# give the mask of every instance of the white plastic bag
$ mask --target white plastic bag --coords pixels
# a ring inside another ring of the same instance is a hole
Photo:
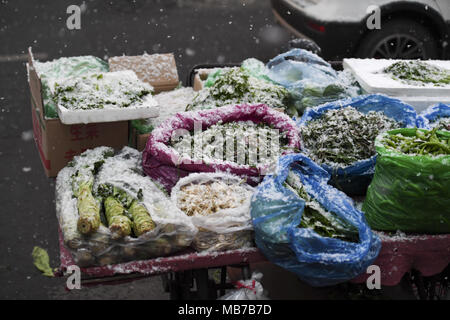
[[[251,279],[238,281],[236,285],[236,289],[235,289],[221,297],[217,300],[268,300],[268,297],[265,295],[263,287],[260,281],[263,277],[262,273],[253,272]]]
[[[212,213],[196,214],[190,216],[192,222],[199,230],[193,241],[194,248],[199,251],[207,250],[212,251],[218,251],[236,249],[251,246],[253,237],[253,230],[250,213],[250,203],[252,194],[254,189],[246,183],[242,178],[226,173],[216,172],[218,173],[194,173],[179,180],[172,190],[171,196],[172,202],[180,208],[182,199],[181,195],[183,191],[183,187],[193,184],[209,184],[219,181],[225,185],[238,186],[242,192],[239,195],[243,203],[238,206],[230,208],[224,208]],[[227,197],[226,190],[220,197]],[[197,199],[203,195],[191,195]],[[223,204],[224,199],[220,199]]]

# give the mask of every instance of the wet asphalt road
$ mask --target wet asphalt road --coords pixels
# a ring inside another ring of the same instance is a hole
[[[0,299],[168,299],[158,276],[114,286],[99,286],[70,291],[65,290],[64,279],[43,277],[32,265],[31,253],[34,246],[39,246],[48,250],[53,268],[59,265],[59,256],[54,197],[54,180],[45,176],[33,138],[30,108],[30,97],[26,74],[24,55],[28,46],[32,46],[36,57],[42,60],[54,59],[62,56],[93,55],[107,59],[109,56],[173,52],[176,58],[180,79],[184,81],[193,65],[204,63],[239,62],[250,56],[265,61],[286,50],[290,35],[275,23],[268,0],[136,0],[136,5],[131,7],[128,0],[100,1],[86,1],[81,17],[81,30],[68,30],[66,26],[66,8],[71,4],[81,4],[81,1],[68,0],[14,1],[0,0],[0,220]],[[326,290],[309,288],[278,267],[261,267],[265,273],[265,285],[271,298],[298,298],[307,299],[328,298],[330,293]]]

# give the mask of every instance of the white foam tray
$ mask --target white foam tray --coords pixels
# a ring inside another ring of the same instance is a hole
[[[71,110],[59,105],[57,107],[58,114],[60,119],[63,124],[81,124],[105,122],[110,122],[132,120],[136,119],[153,118],[159,116],[158,102],[149,94],[146,98],[143,103],[135,106],[131,106],[124,108],[109,108],[101,109],[79,110]]]
[[[350,69],[363,89],[369,93],[381,93],[396,97],[421,97],[421,101],[429,97],[434,100],[445,103],[445,101],[441,101],[436,97],[441,97],[445,99],[450,99],[450,85],[440,86],[435,86],[431,84],[427,84],[423,86],[407,84],[401,81],[393,79],[390,75],[381,72],[383,69],[400,60],[389,59],[360,59],[351,58],[342,60],[344,69]],[[450,69],[450,61],[444,60],[426,60],[425,62],[441,68]]]

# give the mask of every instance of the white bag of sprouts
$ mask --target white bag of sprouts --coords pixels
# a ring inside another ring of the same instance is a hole
[[[223,251],[253,246],[253,230],[250,213],[250,203],[253,192],[253,188],[246,183],[244,179],[227,173],[218,172],[214,173],[193,173],[179,180],[172,190],[171,195],[172,202],[191,219],[192,223],[199,229],[192,243],[193,247],[198,251]]]
[[[113,149],[108,147],[99,147],[87,151],[78,156],[66,167],[59,172],[56,182],[56,210],[65,245],[70,249],[76,263],[81,267],[111,264],[127,261],[165,256],[189,246],[197,230],[189,219],[171,202],[169,197],[157,184],[142,174],[141,163],[141,153],[134,149],[125,146],[116,156]]]

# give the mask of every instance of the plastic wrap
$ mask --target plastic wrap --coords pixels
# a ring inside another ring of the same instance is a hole
[[[450,233],[450,155],[437,156],[406,154],[386,148],[381,141],[385,135],[400,134],[404,136],[415,136],[417,128],[393,130],[378,136],[376,140],[376,149],[378,154],[374,177],[368,189],[366,198],[363,205],[363,210],[371,227],[378,230],[394,231],[399,230],[406,232],[433,233]],[[441,137],[450,138],[450,132],[438,131],[437,134]]]
[[[350,106],[363,113],[367,113],[371,111],[381,112],[386,116],[400,123],[404,127],[415,127],[417,115],[414,109],[410,106],[397,99],[390,98],[384,95],[374,94],[345,99],[329,103],[313,108],[308,108],[304,114],[297,123],[300,129],[300,135],[303,126],[306,126],[308,122],[319,117],[328,110],[333,109],[345,108]],[[364,195],[373,177],[376,159],[376,154],[372,157],[364,160],[358,161],[348,166],[337,167],[324,164],[321,165],[331,176],[330,184],[350,195]],[[307,150],[303,148],[303,152],[307,154]]]
[[[192,243],[193,247],[198,251],[220,251],[236,249],[253,246],[253,228],[250,215],[250,202],[253,192],[253,188],[245,183],[242,179],[236,176],[224,173],[193,173],[188,176],[180,179],[172,190],[171,195],[172,202],[177,205],[180,204],[180,192],[184,187],[192,184],[207,185],[218,180],[226,185],[234,185],[239,186],[242,193],[238,195],[244,201],[237,206],[229,208],[222,208],[210,214],[195,214],[190,217],[192,222],[199,230]],[[224,193],[221,197],[225,197]]]
[[[162,123],[150,136],[143,154],[143,169],[148,176],[162,184],[169,192],[178,180],[192,172],[212,172],[221,171],[237,175],[247,179],[249,183],[255,185],[261,180],[261,176],[267,169],[267,165],[258,165],[254,167],[227,161],[219,160],[206,163],[202,161],[198,163],[189,159],[181,159],[179,153],[168,145],[174,133],[182,129],[190,131],[194,129],[194,124],[199,122],[204,130],[212,125],[220,122],[224,123],[238,121],[251,121],[255,123],[263,123],[269,125],[287,134],[288,143],[282,153],[284,154],[292,152],[300,147],[298,132],[294,122],[286,115],[272,109],[265,105],[238,105],[222,107],[216,109],[191,112],[179,113]]]
[[[332,285],[352,279],[365,271],[367,267],[373,263],[381,248],[381,243],[379,239],[371,230],[365,221],[364,214],[355,208],[353,201],[342,192],[327,184],[330,176],[327,172],[305,156],[300,154],[290,154],[280,158],[277,173],[266,177],[257,188],[251,202],[251,214],[255,231],[255,239],[257,246],[270,261],[294,273],[302,280],[313,286],[323,286]],[[283,185],[291,169],[299,176],[308,194],[318,202],[327,210],[334,213],[340,218],[357,228],[360,242],[349,242],[327,237],[320,236],[309,228],[299,228],[305,206],[305,201],[292,191]]]
[[[136,150],[126,147],[116,156],[112,156],[113,150],[107,147],[99,147],[75,157],[71,164],[60,171],[56,181],[56,210],[65,245],[70,249],[76,263],[82,266],[102,265],[167,255],[189,246],[197,230],[188,218],[172,203],[167,195],[151,180],[143,176],[140,168],[141,160],[140,153]],[[106,218],[101,214],[102,222],[96,231],[89,234],[81,234],[77,227],[79,215],[77,207],[78,199],[74,196],[73,187],[73,176],[81,173],[94,176],[93,193],[100,206],[103,201],[99,187],[106,185],[117,188],[125,192],[133,200],[133,204],[144,206],[156,226],[151,230],[139,236],[131,235],[122,238],[114,239],[111,231],[107,226]]]
[[[420,114],[417,118],[417,128],[431,129],[436,125],[439,120],[443,119],[447,119],[448,127],[450,128],[450,105],[440,103],[429,107]]]
[[[352,78],[348,72],[338,72],[333,69],[330,64],[315,54],[303,49],[294,49],[279,55],[268,62],[267,66],[268,70],[267,75],[270,80],[283,86],[288,89],[291,95],[291,101],[288,102],[289,108],[288,113],[296,116],[302,114],[306,108],[348,97],[355,96],[360,93],[360,88],[356,85],[356,81]]]

